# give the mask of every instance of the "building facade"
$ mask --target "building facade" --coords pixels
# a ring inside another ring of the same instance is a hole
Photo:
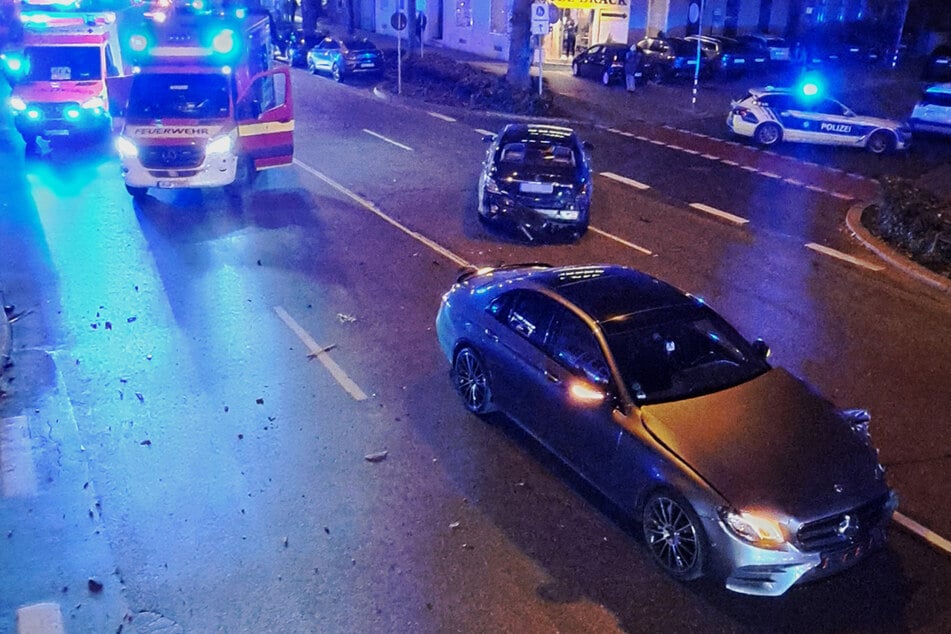
[[[546,60],[569,57],[572,32],[576,50],[597,42],[634,42],[647,35],[655,35],[662,32],[673,37],[701,31],[712,34],[765,33],[786,36],[799,33],[802,29],[825,23],[854,21],[865,18],[870,2],[881,4],[881,0],[549,0],[551,31],[543,40]],[[422,34],[424,42],[498,59],[508,59],[509,23],[513,0],[415,0],[417,7],[426,17],[426,26]],[[385,34],[397,35],[391,24],[392,13],[404,10],[409,0],[351,0],[361,28]]]

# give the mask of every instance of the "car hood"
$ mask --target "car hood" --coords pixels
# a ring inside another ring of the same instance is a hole
[[[644,406],[640,412],[645,426],[654,437],[678,456],[738,509],[769,507],[803,520],[855,506],[884,491],[884,484],[875,477],[877,460],[861,436],[842,420],[836,408],[807,385],[783,369],[772,369],[749,382],[712,394],[676,402]]]

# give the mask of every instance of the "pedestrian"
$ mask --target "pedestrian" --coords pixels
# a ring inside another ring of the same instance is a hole
[[[641,61],[642,63],[642,53],[636,44],[632,44],[627,51],[624,63],[625,79],[626,88],[628,92],[634,92],[636,87],[637,81],[642,74]]]
[[[563,27],[563,55],[570,59],[574,56],[575,50],[577,31],[577,25],[573,18],[569,15],[565,21]]]

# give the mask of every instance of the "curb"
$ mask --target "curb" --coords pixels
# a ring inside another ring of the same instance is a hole
[[[951,293],[951,280],[935,273],[923,266],[916,263],[883,241],[873,235],[864,226],[861,221],[862,215],[867,208],[872,206],[868,203],[862,203],[851,206],[846,215],[846,225],[855,237],[883,260],[903,273],[945,293]]]

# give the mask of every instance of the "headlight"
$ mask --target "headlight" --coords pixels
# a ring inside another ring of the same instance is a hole
[[[85,101],[81,104],[82,108],[87,109],[105,108],[105,102],[101,97],[97,96],[89,99]]]
[[[760,513],[737,511],[720,508],[719,513],[721,519],[728,528],[736,535],[747,542],[763,548],[775,548],[785,542],[783,532],[778,522]]]
[[[217,138],[210,140],[206,146],[206,154],[216,154],[229,153],[232,149],[232,140],[230,136],[222,136]]]
[[[121,157],[122,156],[138,156],[138,148],[134,143],[124,136],[116,137],[115,146]]]
[[[485,178],[485,189],[486,193],[497,194],[501,194],[503,193],[494,179],[490,177]]]
[[[26,110],[27,106],[26,102],[21,98],[17,96],[14,96],[9,98],[9,104],[12,109],[19,112]]]

